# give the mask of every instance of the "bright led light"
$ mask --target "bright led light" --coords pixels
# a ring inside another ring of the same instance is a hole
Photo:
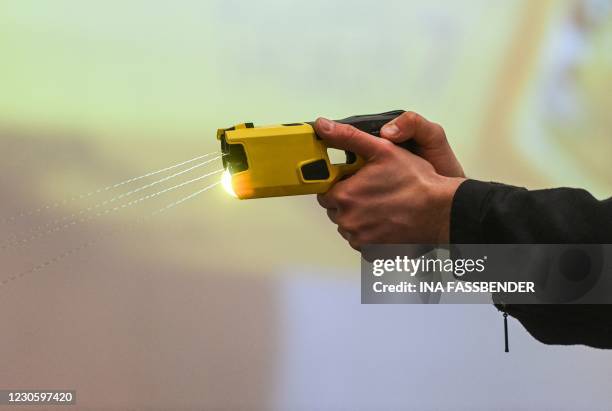
[[[232,183],[232,176],[230,172],[226,169],[222,174],[221,181],[221,183],[225,191],[232,196],[236,198],[237,198],[237,196],[233,188]]]

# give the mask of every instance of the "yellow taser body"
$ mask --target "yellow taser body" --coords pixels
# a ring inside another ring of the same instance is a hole
[[[241,199],[324,193],[338,180],[357,171],[364,163],[363,159],[347,152],[347,161],[343,164],[331,164],[325,142],[318,138],[311,124],[307,123],[296,123],[255,127],[249,123],[243,123],[228,129],[218,129],[217,139],[221,141],[224,167],[231,174],[231,185],[236,196]]]

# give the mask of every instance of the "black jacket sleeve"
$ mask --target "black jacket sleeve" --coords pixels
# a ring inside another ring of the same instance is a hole
[[[612,199],[598,201],[585,190],[565,188],[531,191],[522,188],[494,183],[487,183],[474,180],[467,180],[457,190],[452,206],[450,239],[452,243],[477,244],[485,243],[498,244],[603,244],[612,243]]]
[[[454,197],[451,214],[450,242],[456,244],[612,244],[612,199],[600,201],[584,190],[567,188],[531,191],[522,188],[495,183],[467,180],[458,189]],[[496,304],[498,308],[517,318],[534,337],[547,344],[582,344],[603,348],[612,348],[612,305],[504,305]]]

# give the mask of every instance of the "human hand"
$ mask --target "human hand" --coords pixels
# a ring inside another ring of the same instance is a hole
[[[397,144],[413,138],[417,148],[416,154],[429,162],[435,169],[438,174],[449,177],[465,177],[464,172],[452,149],[449,144],[444,130],[439,124],[431,122],[427,120],[419,114],[412,112],[406,112],[388,123],[381,129],[380,136]]]
[[[357,173],[337,183],[326,193],[318,196],[319,204],[325,208],[331,221],[338,225],[338,232],[358,251],[364,244],[403,243],[441,244],[449,242],[450,212],[454,193],[464,179],[462,175],[442,176],[431,163],[383,138],[378,138],[350,126],[319,118],[315,124],[316,132],[330,147],[351,151],[363,157],[367,162]],[[459,174],[460,167],[454,169],[447,164],[445,171]],[[431,151],[435,160],[441,160],[440,152]]]

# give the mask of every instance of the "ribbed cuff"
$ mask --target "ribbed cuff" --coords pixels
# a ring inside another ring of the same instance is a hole
[[[466,180],[458,188],[454,196],[451,211],[450,234],[450,243],[455,244],[478,244],[485,243],[485,239],[482,224],[483,213],[486,208],[487,199],[491,193],[496,184],[483,182],[475,180]]]

